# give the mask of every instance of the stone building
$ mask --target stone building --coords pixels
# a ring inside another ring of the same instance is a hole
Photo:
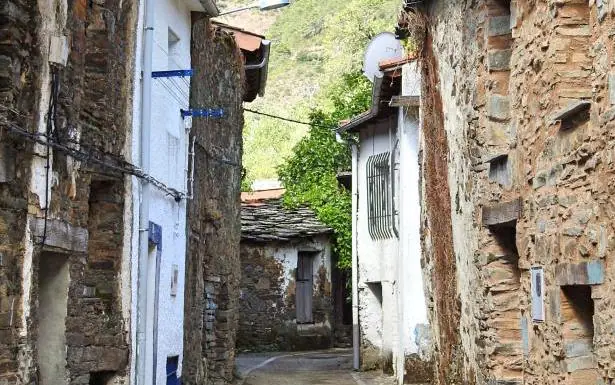
[[[146,29],[145,2],[60,0],[44,1],[7,0],[0,5],[0,275],[0,384],[58,385],[175,383],[180,375],[184,384],[231,382],[239,270],[239,187],[241,175],[242,104],[249,89],[251,99],[264,89],[261,75],[246,83],[244,73],[253,59],[261,62],[266,50],[259,46],[246,60],[232,35],[212,27],[208,17],[218,14],[213,1],[156,2],[156,17]],[[163,84],[154,85],[149,105],[144,97],[145,79],[153,77],[153,71],[192,69],[195,82],[186,82],[175,96],[190,95],[189,106],[197,109],[224,108],[223,119],[194,119],[190,136],[184,130],[189,125],[181,120],[180,108],[188,108],[188,100],[178,100]],[[219,303],[213,329],[203,334],[205,288],[198,283],[208,276],[214,277]],[[154,109],[151,142],[153,172],[142,165],[140,133],[145,104]],[[152,211],[144,227],[140,227],[139,208],[144,184],[153,191]],[[145,67],[148,32],[153,35],[152,73]],[[145,239],[147,265],[138,258],[139,239]],[[193,162],[188,163],[188,143],[195,143]],[[193,189],[188,190],[188,176],[194,176]],[[196,198],[187,203],[190,192]],[[184,276],[189,285],[184,292]]]
[[[235,349],[238,324],[241,267],[240,269],[240,189],[242,173],[242,155],[243,103],[252,101],[265,90],[269,48],[269,42],[263,37],[241,29],[214,23],[203,14],[196,18],[193,12],[191,49],[192,67],[196,69],[191,81],[190,104],[193,108],[224,108],[224,117],[220,119],[203,118],[193,119],[190,138],[194,151],[194,161],[187,172],[193,179],[192,198],[188,203],[186,273],[184,316],[184,356],[182,383],[188,385],[234,383]]]
[[[558,0],[428,0],[409,3],[400,28],[419,42],[423,81],[422,100],[421,175],[423,263],[431,325],[434,333],[436,384],[615,384],[615,311],[613,305],[615,272],[611,255],[615,251],[614,204],[614,145],[615,91],[613,31],[614,1]]]
[[[398,383],[428,383],[431,378],[430,346],[425,300],[421,270],[420,216],[418,147],[421,128],[419,119],[420,85],[416,60],[400,57],[380,63],[380,72],[373,80],[372,106],[369,111],[355,117],[338,128],[343,134],[356,134],[357,142],[352,144],[353,248],[353,323],[355,327],[355,367],[368,370],[378,368],[395,375]]]
[[[133,82],[135,18],[137,9],[133,2],[41,1],[7,0],[0,8],[0,196],[0,384],[90,384],[127,383],[129,371],[130,285],[129,265],[130,199],[125,193],[132,182],[126,175],[138,172],[125,163],[130,135],[130,92]]]
[[[237,343],[238,350],[309,350],[332,347],[334,342],[334,327],[342,323],[343,299],[342,295],[334,297],[334,293],[342,293],[342,281],[333,279],[338,277],[331,245],[331,229],[319,222],[312,211],[306,208],[289,209],[284,207],[280,198],[284,189],[242,193],[241,224],[241,283],[240,316]]]

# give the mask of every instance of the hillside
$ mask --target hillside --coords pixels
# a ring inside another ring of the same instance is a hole
[[[273,42],[266,96],[248,105],[248,108],[294,119],[307,120],[309,112],[314,107],[328,108],[327,91],[336,85],[342,74],[360,69],[364,50],[370,39],[378,33],[393,30],[400,0],[350,0],[346,1],[296,0],[291,5],[279,11],[263,13],[257,11],[240,13],[223,21],[257,32],[263,33]],[[276,178],[276,167],[291,154],[293,146],[305,135],[309,127],[246,113],[246,126],[244,130],[244,165],[248,172],[248,179]],[[242,6],[251,2],[229,0],[217,2],[222,10]]]

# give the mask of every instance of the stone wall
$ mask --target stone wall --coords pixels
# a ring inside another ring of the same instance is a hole
[[[13,384],[31,383],[40,379],[54,342],[45,337],[51,334],[41,320],[51,311],[63,315],[54,326],[67,347],[59,359],[67,364],[62,377],[72,384],[106,383],[111,378],[121,379],[125,374],[128,355],[126,329],[121,310],[119,279],[123,246],[124,176],[83,159],[79,162],[65,154],[66,150],[47,149],[44,145],[34,145],[22,135],[16,135],[8,126],[29,132],[46,132],[50,95],[57,92],[55,117],[51,126],[56,143],[102,157],[110,164],[121,165],[128,124],[128,95],[132,82],[131,74],[135,9],[131,3],[111,0],[93,3],[85,1],[57,1],[52,4],[11,0],[0,5],[1,28],[0,60],[4,61],[0,75],[0,116],[2,153],[0,227],[1,246],[0,285],[0,383]],[[54,22],[56,27],[62,24],[70,46],[67,66],[53,69],[47,65],[50,27]],[[64,291],[68,296],[53,295],[53,306],[49,306],[46,289],[53,286],[47,268],[58,265],[67,273]],[[55,15],[40,15],[49,5],[56,11]],[[44,191],[48,180],[49,192]]]
[[[238,350],[259,351],[292,351],[328,348],[333,345],[333,331],[335,324],[333,305],[331,273],[331,247],[327,236],[288,242],[280,242],[260,243],[243,241],[241,247],[241,287],[240,314],[237,344]],[[315,250],[313,268],[313,303],[312,307],[313,323],[300,325],[296,321],[296,274],[298,253],[303,250]]]
[[[32,42],[36,35],[36,25],[33,21],[38,17],[37,12],[36,1],[24,0],[7,0],[0,5],[0,174],[0,384],[14,384],[19,382],[20,362],[18,353],[26,345],[22,304],[24,298],[21,286],[24,248],[23,240],[26,224],[28,196],[27,187],[30,176],[28,165],[31,158],[31,145],[11,137],[6,132],[8,122],[19,125],[26,129],[31,129],[36,122],[35,115],[37,101],[34,95],[41,61],[37,47]]]
[[[193,108],[224,108],[224,118],[194,118],[190,140],[195,139],[194,196],[188,205],[188,239],[186,267],[184,356],[182,378],[183,384],[225,384],[233,381],[234,351],[238,312],[240,269],[239,255],[240,231],[240,193],[243,115],[242,105],[243,93],[243,66],[240,52],[232,36],[219,30],[213,30],[208,20],[199,14],[192,13],[192,66],[195,70],[191,83],[190,104]]]
[[[458,284],[453,289],[460,306],[460,317],[438,313],[437,301],[443,301],[436,262],[433,229],[425,233],[427,286],[433,309],[438,383],[541,384],[615,384],[612,354],[615,314],[612,310],[614,273],[608,257],[615,246],[612,219],[614,207],[612,175],[614,167],[612,127],[615,83],[613,52],[613,2],[576,0],[493,0],[471,1],[431,1],[426,7],[429,35],[424,63],[437,62],[440,95],[436,103],[441,101],[448,154],[446,165],[439,166],[448,173],[454,259]],[[460,332],[460,357],[450,357],[442,347],[442,324],[453,320]],[[424,148],[424,207],[440,203],[428,194],[434,176],[427,171],[438,164]],[[446,378],[442,366],[461,371],[455,383]],[[542,273],[545,281],[531,279],[532,271]],[[431,136],[425,125],[425,143]]]

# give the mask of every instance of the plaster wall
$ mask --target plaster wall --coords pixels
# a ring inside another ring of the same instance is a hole
[[[431,357],[430,337],[425,332],[428,323],[421,265],[420,218],[419,175],[419,157],[418,148],[420,132],[418,109],[414,108],[401,108],[399,112],[399,197],[399,210],[400,214],[399,239],[400,244],[398,278],[400,284],[398,300],[398,304],[400,335],[400,343],[399,356],[396,363],[398,379],[403,380],[405,357],[416,353],[423,361],[429,361]],[[406,375],[411,376],[411,372]]]
[[[148,268],[149,281],[153,283],[158,274],[158,303],[148,307],[146,318],[152,320],[155,316],[153,307],[157,307],[157,330],[151,329],[148,336],[150,351],[156,358],[155,383],[162,384],[166,383],[166,361],[168,357],[179,356],[178,377],[182,374],[183,336],[186,236],[186,199],[178,202],[154,186],[150,199],[150,221],[160,226],[162,230],[161,244],[157,247],[160,252],[159,270]],[[168,186],[182,192],[186,192],[187,158],[187,139],[189,131],[185,127],[180,115],[180,109],[188,109],[190,77],[152,79],[152,106],[150,146],[151,152],[150,174]],[[153,71],[190,69],[191,11],[201,9],[196,1],[165,0],[156,2],[154,30]],[[133,205],[132,268],[132,309],[133,351],[136,351],[136,318],[138,263],[139,207],[138,203]],[[134,164],[139,164],[141,122],[141,82],[135,82],[133,101],[133,115],[132,156]],[[141,78],[143,51],[143,33],[138,33],[137,40],[138,59],[135,68],[135,78]],[[132,195],[134,202],[140,202],[140,182],[132,177]],[[145,1],[141,1],[137,31],[143,31]],[[171,293],[171,284],[176,269],[178,278],[176,295]],[[154,285],[150,285],[148,296],[156,296]],[[157,347],[152,347],[154,332],[157,336]],[[155,266],[156,258],[150,258],[150,267]],[[133,376],[136,356],[132,355]]]
[[[399,152],[399,173],[399,197],[397,205],[399,212],[399,240],[400,244],[399,259],[400,304],[402,332],[401,331],[402,350],[404,354],[419,353],[419,343],[417,339],[417,326],[427,324],[427,313],[421,265],[420,219],[419,152],[420,122],[419,109],[415,107],[399,108],[397,137]],[[403,70],[405,88],[402,92],[405,95],[420,96],[420,77],[416,63],[406,64]]]
[[[368,228],[368,208],[366,173],[367,162],[369,157],[380,153],[392,151],[396,133],[396,119],[393,117],[360,131],[360,142],[358,154],[358,187],[359,195],[358,204],[356,246],[358,254],[359,296],[359,318],[361,333],[362,346],[367,347],[372,346],[379,350],[382,357],[386,360],[390,360],[395,349],[395,343],[399,337],[397,306],[397,294],[399,287],[397,272],[398,266],[399,241],[395,238],[380,240],[372,240]],[[381,287],[381,297],[379,292]]]
[[[431,343],[428,328],[427,311],[421,266],[419,148],[421,122],[418,107],[402,107],[396,116],[371,123],[361,130],[357,172],[359,197],[356,249],[358,253],[359,277],[359,313],[363,350],[363,367],[369,367],[374,348],[380,351],[380,358],[386,370],[389,364],[399,383],[422,383],[430,380]],[[394,163],[394,196],[398,237],[385,240],[372,240],[368,232],[367,205],[366,164],[369,156],[389,151],[393,154],[391,159]],[[402,71],[404,79],[402,89],[403,96],[420,96],[421,77],[416,62],[404,66]]]

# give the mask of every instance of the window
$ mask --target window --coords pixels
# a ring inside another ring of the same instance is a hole
[[[390,160],[391,156],[389,152],[369,156],[367,163],[367,184],[368,228],[371,238],[375,240],[392,238],[394,234],[393,198],[390,174],[391,173]]]

